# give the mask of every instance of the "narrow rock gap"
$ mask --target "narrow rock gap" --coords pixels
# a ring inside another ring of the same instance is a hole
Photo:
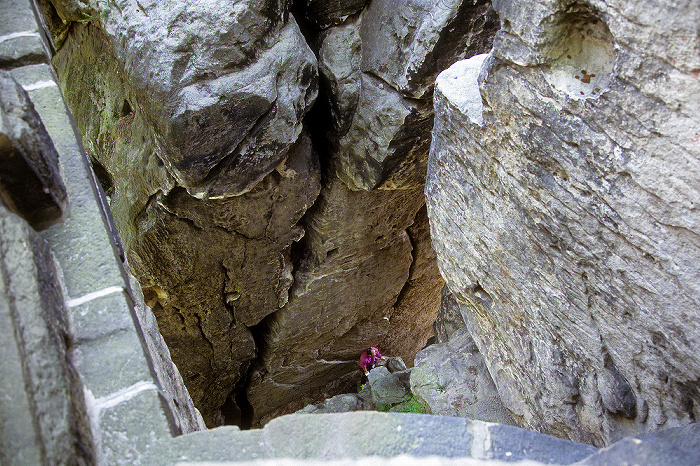
[[[261,377],[266,373],[265,362],[271,333],[283,310],[279,310],[268,315],[257,324],[248,328],[254,340],[256,351],[256,356],[250,363],[246,372],[221,408],[225,425],[236,425],[242,430],[248,430],[253,427],[254,415],[254,408],[248,399],[247,392],[253,377]]]

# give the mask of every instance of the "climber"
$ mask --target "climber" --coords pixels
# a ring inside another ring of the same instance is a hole
[[[361,355],[359,362],[360,367],[363,369],[365,375],[368,375],[370,370],[373,368],[378,360],[386,360],[386,358],[381,355],[376,347],[369,346]]]

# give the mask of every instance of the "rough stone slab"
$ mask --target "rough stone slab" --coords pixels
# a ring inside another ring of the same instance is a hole
[[[25,87],[45,82],[47,86],[28,91],[30,96],[59,154],[70,206],[63,221],[41,233],[50,245],[61,267],[68,298],[78,298],[89,293],[114,286],[126,287],[126,281],[116,259],[118,252],[110,239],[112,232],[107,226],[105,213],[100,202],[101,197],[97,192],[94,176],[90,168],[60,91],[54,80],[52,70],[46,65],[35,65],[11,70],[15,79]]]
[[[94,397],[99,398],[124,389],[140,382],[153,382],[148,361],[144,354],[144,350],[138,335],[133,329],[118,331],[100,338],[88,341],[84,341],[75,347],[74,352],[75,365],[81,375],[82,380],[86,388],[91,391]]]
[[[354,458],[366,456],[390,457],[399,454],[407,454],[413,456],[426,456],[461,457],[470,456],[472,437],[468,430],[468,421],[457,418],[437,418],[433,416],[410,414],[355,412],[354,413],[283,416],[275,419],[265,426],[264,430],[266,441],[273,456],[278,457],[334,459],[339,457]],[[290,442],[291,437],[296,441]]]
[[[53,257],[46,243],[32,231],[27,224],[0,204],[0,317],[4,323],[2,327],[3,355],[2,373],[3,388],[0,406],[2,420],[0,457],[4,463],[20,464],[33,458],[42,463],[61,464],[77,457],[89,464],[93,459],[92,439],[79,380],[70,355],[72,337]]]
[[[33,105],[28,95],[9,73],[0,70],[0,87],[2,91],[0,101],[0,109],[2,113],[0,120],[0,195],[9,207],[24,218],[37,230],[43,229],[60,220],[67,205],[66,189],[62,180],[58,154],[51,139]]]
[[[87,398],[88,407],[93,425],[99,430],[99,453],[98,460],[99,464],[129,465],[138,464],[147,458],[148,453],[162,442],[167,441],[173,434],[169,428],[169,420],[166,415],[163,400],[155,385],[151,385],[137,386],[130,391],[123,391],[104,398]],[[147,461],[140,464],[152,464]]]
[[[487,425],[489,447],[485,457],[499,460],[508,461],[532,460],[548,464],[566,465],[574,463],[596,453],[598,449],[590,445],[582,444],[511,426],[494,424],[496,425]]]
[[[580,465],[593,466],[602,466],[620,464],[631,464],[647,466],[653,466],[663,464],[682,466],[697,466],[700,462],[700,450],[684,448],[650,435],[644,440],[637,438],[626,438],[594,454],[582,461]]]
[[[228,462],[235,463],[267,458],[271,458],[270,450],[266,443],[263,429],[240,431],[236,426],[222,426],[215,428],[162,440],[148,451],[147,455],[143,460],[144,464],[155,465],[166,465],[208,462],[214,462],[218,464]]]

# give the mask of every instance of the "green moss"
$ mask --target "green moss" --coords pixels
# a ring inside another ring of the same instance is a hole
[[[414,413],[423,414],[427,414],[425,409],[417,398],[411,393],[406,400],[400,403],[394,405],[388,404],[379,404],[375,405],[376,411],[384,412],[388,412],[393,409],[394,412]]]

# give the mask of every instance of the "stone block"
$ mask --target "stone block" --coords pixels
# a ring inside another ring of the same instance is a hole
[[[0,458],[4,460],[32,463],[60,464],[78,460],[90,464],[94,459],[92,436],[84,404],[82,387],[71,357],[72,336],[54,260],[46,243],[21,219],[0,204],[0,318],[2,322],[2,362],[0,376],[3,386],[0,408],[2,419]]]
[[[144,354],[144,349],[136,331],[132,328],[128,330],[121,330],[97,339],[82,342],[74,348],[74,360],[86,389],[90,390],[95,398],[104,397],[137,383],[147,381],[152,383],[152,377],[149,367],[149,363]]]
[[[465,419],[429,416],[417,414],[382,413],[374,412],[352,412],[354,413],[285,416],[272,420],[264,429],[266,441],[271,454],[275,457],[330,459],[337,458],[356,458],[368,456],[388,457],[404,454],[416,456],[468,457],[470,454],[473,437],[468,428],[469,422]],[[290,442],[290,437],[296,441]]]
[[[49,135],[41,119],[28,95],[9,73],[0,71],[0,87],[1,91],[0,107],[0,196],[11,209],[24,218],[37,230],[44,229],[62,218],[67,204],[67,194],[61,175],[59,156]]]
[[[75,299],[92,292],[114,286],[125,287],[125,277],[120,269],[117,258],[120,252],[116,245],[113,230],[108,227],[103,195],[99,193],[95,178],[74,127],[72,117],[65,105],[60,90],[53,79],[51,69],[45,65],[33,65],[12,70],[13,77],[24,87],[32,89],[29,94],[60,156],[64,182],[71,207],[64,217],[64,221],[43,231],[42,235],[50,245],[61,266],[67,297]]]
[[[531,460],[541,462],[545,464],[564,465],[575,463],[598,451],[595,447],[570,441],[507,425],[485,425],[488,432],[488,449],[484,456],[487,458],[505,461],[516,461]]]
[[[620,464],[635,464],[652,466],[661,464],[679,466],[695,466],[700,464],[700,450],[681,447],[657,437],[650,435],[643,440],[639,438],[626,438],[617,442],[612,445],[593,454],[581,462],[581,466],[602,466]]]
[[[70,306],[70,312],[72,320],[75,338],[77,342],[95,340],[119,331],[134,329],[134,323],[126,292],[118,287],[106,290],[109,295],[92,299],[87,302]],[[78,300],[69,302],[70,305]]]
[[[100,453],[99,462],[103,464],[123,465],[144,464],[154,464],[146,461],[150,450],[154,449],[162,442],[167,442],[172,436],[169,426],[169,420],[164,408],[164,403],[158,390],[153,384],[136,385],[130,390],[121,391],[105,398],[88,400],[92,421],[100,432],[99,443]]]

